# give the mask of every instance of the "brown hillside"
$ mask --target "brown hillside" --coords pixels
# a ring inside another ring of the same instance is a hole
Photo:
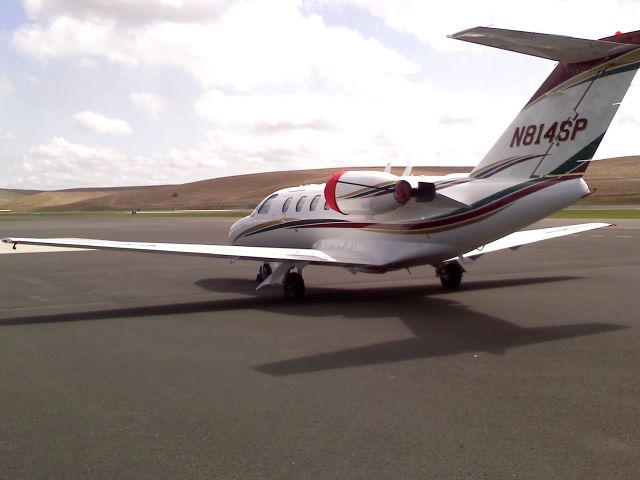
[[[148,209],[152,210],[175,209],[201,209],[252,208],[271,192],[288,186],[315,183],[323,183],[340,168],[312,170],[262,173],[220,178],[172,186],[134,187],[115,189],[79,189],[40,193],[9,202],[0,208],[8,208],[17,211],[72,211]],[[417,174],[443,175],[448,173],[469,171],[469,168],[452,168],[436,167],[432,168],[416,167],[413,171]],[[396,168],[393,173],[402,173],[402,168]]]
[[[0,209],[10,209],[16,211],[79,211],[102,210],[128,210],[203,209],[252,208],[269,193],[285,187],[314,183],[323,183],[341,168],[329,168],[313,170],[262,173],[213,179],[179,185],[167,185],[161,186],[79,189],[44,192],[0,190]],[[584,203],[640,204],[640,157],[624,157],[591,163],[585,178],[591,188],[598,191],[586,199]],[[414,167],[413,174],[444,175],[450,173],[467,172],[471,168],[459,167]],[[393,173],[402,174],[402,168],[393,168]]]
[[[65,210],[69,204],[94,198],[99,198],[108,194],[104,192],[90,192],[76,191],[72,192],[58,191],[41,192],[31,195],[23,196],[15,200],[6,203],[2,208],[6,208],[17,211],[59,210],[58,209]]]
[[[30,190],[22,190],[4,189],[0,189],[0,209],[5,208],[3,205],[8,203],[13,202],[23,197],[28,196],[38,193],[40,191]]]
[[[150,209],[207,209],[252,208],[266,196],[276,190],[290,186],[325,182],[338,168],[313,170],[263,173],[213,179],[180,185],[155,187],[125,192],[119,192],[102,198],[73,203],[70,207],[81,210],[100,209],[131,209],[135,208]],[[468,169],[435,169],[415,168],[416,173],[439,175],[459,171],[468,171]],[[398,174],[403,170],[398,169]]]
[[[585,175],[585,179],[591,188],[597,190],[594,194],[583,201],[583,203],[631,204],[640,204],[640,156],[631,156],[592,162]]]

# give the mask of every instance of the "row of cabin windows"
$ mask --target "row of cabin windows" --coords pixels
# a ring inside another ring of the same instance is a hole
[[[279,195],[273,194],[265,200],[259,208],[257,214],[264,214],[268,213],[275,199]],[[317,207],[321,197],[321,195],[315,195],[312,199],[309,205],[309,211],[314,211]],[[298,212],[302,211],[307,198],[306,196],[301,196],[298,200],[296,204],[295,211]],[[285,213],[288,211],[291,204],[293,200],[293,197],[288,197],[285,201],[282,206],[282,212]],[[324,210],[329,210],[329,206],[325,200],[324,206]]]

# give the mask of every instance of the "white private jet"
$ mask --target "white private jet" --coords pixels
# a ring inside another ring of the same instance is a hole
[[[591,193],[582,176],[609,126],[640,64],[640,31],[594,40],[481,27],[456,33],[452,38],[558,61],[557,66],[478,165],[469,174],[440,177],[411,176],[408,168],[401,177],[386,171],[354,171],[338,172],[324,184],[283,189],[270,195],[248,216],[234,223],[229,234],[230,245],[174,244],[55,238],[4,238],[5,243],[194,255],[261,261],[258,288],[283,281],[285,296],[291,300],[304,297],[305,287],[301,272],[306,265],[340,266],[354,272],[378,273],[420,265],[433,265],[444,287],[458,288],[464,271],[461,262],[490,252],[607,226],[603,223],[591,223],[553,228],[519,231]]]

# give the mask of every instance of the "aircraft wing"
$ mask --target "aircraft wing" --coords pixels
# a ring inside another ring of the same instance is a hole
[[[610,226],[613,225],[606,223],[588,223],[575,225],[554,227],[539,229],[521,231],[515,232],[462,255],[463,258],[467,258],[474,259],[484,254],[505,249],[510,249],[514,250],[524,245],[550,239]]]
[[[376,264],[375,260],[366,261],[362,258],[351,258],[327,254],[321,250],[271,247],[259,247],[195,244],[133,242],[72,238],[32,238],[10,237],[3,238],[1,242],[17,245],[22,244],[77,248],[130,251],[165,254],[173,254],[250,260],[284,262],[290,265],[297,262],[308,264],[317,264],[339,266],[370,265]],[[515,232],[460,256],[464,258],[474,259],[484,254],[504,249],[516,249],[521,246],[540,241],[609,226],[609,223],[589,223]]]
[[[258,260],[267,262],[271,261],[295,263],[334,265],[338,266],[362,264],[362,260],[352,261],[347,258],[335,258],[319,250],[310,249],[236,246],[220,245],[159,243],[133,242],[72,238],[24,238],[11,237],[3,238],[1,242],[17,245],[23,244],[110,250],[131,251],[166,254],[177,254],[235,259]]]

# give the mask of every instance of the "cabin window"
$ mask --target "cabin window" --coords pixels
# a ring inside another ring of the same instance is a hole
[[[310,204],[310,211],[311,211],[315,210],[320,199],[320,195],[316,195],[312,200]]]
[[[269,196],[260,206],[257,213],[260,214],[264,214],[268,213],[271,206],[274,200],[278,195],[276,194],[272,194],[274,195]]]
[[[293,199],[293,197],[288,197],[290,198],[287,198],[282,207],[282,212],[285,213],[287,212]]]
[[[300,212],[302,209],[306,200],[306,196],[302,196],[298,201],[296,205],[296,212]]]

